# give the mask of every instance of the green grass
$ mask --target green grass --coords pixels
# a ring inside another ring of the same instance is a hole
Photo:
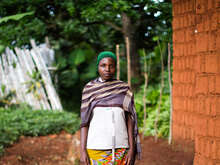
[[[66,111],[61,112],[49,110],[41,110],[19,109],[6,109],[0,108],[0,154],[2,154],[4,149],[4,147],[6,147],[14,143],[21,136],[37,136],[50,134],[54,133],[58,133],[63,130],[64,130],[72,134],[79,129],[80,121],[79,116],[73,113],[68,112],[64,112]]]

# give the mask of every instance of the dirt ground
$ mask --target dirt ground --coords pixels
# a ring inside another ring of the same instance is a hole
[[[63,132],[57,135],[53,135],[37,137],[21,137],[19,141],[6,149],[5,153],[0,159],[0,165],[69,165],[73,164],[66,159],[68,153],[69,147],[71,143],[72,135],[67,133]],[[142,156],[142,160],[136,162],[136,165],[193,165],[193,150],[183,150],[181,146],[169,146],[166,139],[160,139],[156,144],[153,137],[145,137],[144,141],[142,141],[142,149],[143,151]]]

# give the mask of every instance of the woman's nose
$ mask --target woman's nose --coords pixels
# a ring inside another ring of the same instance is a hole
[[[110,71],[110,66],[106,66],[105,69],[106,71]]]

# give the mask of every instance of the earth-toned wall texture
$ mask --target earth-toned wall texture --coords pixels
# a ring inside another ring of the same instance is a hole
[[[173,137],[174,141],[194,142],[195,152],[194,165],[220,165],[220,0],[172,0],[173,8],[173,90]]]

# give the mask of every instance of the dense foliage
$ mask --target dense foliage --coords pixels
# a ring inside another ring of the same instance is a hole
[[[6,109],[0,108],[0,155],[3,151],[3,148],[14,143],[21,136],[37,136],[50,134],[59,132],[62,130],[64,130],[70,133],[74,133],[75,131],[79,129],[79,125],[80,121],[77,115],[73,113],[43,110],[30,110],[29,108],[25,107],[21,107],[18,109]]]
[[[144,86],[142,85],[140,90],[136,93],[135,98],[135,103],[138,116],[138,122],[142,132],[146,135],[150,135],[154,136],[155,134],[155,128],[154,126],[157,113],[157,111],[159,104],[160,86],[161,85],[152,86],[152,85],[147,88],[146,103],[147,111],[146,130],[143,129],[143,118],[144,114],[143,107],[143,90]],[[170,111],[170,100],[169,93],[168,84],[167,82],[162,96],[161,110],[160,108],[160,111],[158,125],[158,136],[161,137],[168,137],[169,133],[169,129]]]
[[[161,68],[160,55],[163,54],[165,69],[167,65],[167,43],[172,42],[171,17],[171,2],[167,0],[104,0],[100,1],[82,0],[75,1],[71,0],[57,0],[53,1],[39,0],[1,0],[0,5],[0,46],[0,54],[7,45],[12,48],[16,46],[26,48],[30,48],[29,39],[34,38],[38,44],[44,42],[44,38],[48,36],[52,47],[56,52],[56,60],[54,64],[58,69],[51,75],[58,78],[57,88],[64,108],[69,111],[79,112],[80,106],[81,92],[85,83],[97,76],[96,59],[97,54],[103,50],[108,50],[115,51],[115,45],[119,43],[120,47],[121,80],[126,81],[127,77],[126,51],[124,41],[125,37],[129,37],[131,42],[131,49],[132,69],[133,75],[132,84],[136,84],[133,89],[135,93],[135,101],[138,114],[139,125],[143,132],[143,103],[142,99],[143,95],[143,72],[149,72],[147,95],[147,130],[143,134],[150,135],[155,135],[154,128],[154,122],[158,105],[161,75]],[[10,144],[22,134],[33,136],[56,132],[62,129],[70,129],[72,133],[75,129],[76,117],[72,114],[64,112],[32,111],[24,110],[5,110],[1,109],[0,113],[4,115],[0,128],[4,123],[4,134],[0,133],[0,149],[4,146]],[[169,129],[169,95],[167,75],[167,71],[165,71],[165,87],[162,98],[161,111],[158,124],[159,128],[159,136],[163,136],[167,137]],[[0,106],[10,105],[11,95],[5,95],[0,101]],[[34,91],[37,81],[29,82],[30,92]],[[148,61],[147,70],[144,70],[144,61]],[[73,115],[71,120],[67,115]],[[144,49],[146,53],[146,58],[143,54]],[[42,122],[38,124],[32,124],[38,122]],[[2,127],[0,131],[3,131]]]
[[[112,0],[114,1],[104,0],[100,1],[82,0],[75,1],[71,0],[58,0],[54,1],[36,0],[1,0],[0,5],[0,18],[10,16],[0,23],[0,50],[7,46],[12,47],[16,47],[14,46],[29,48],[30,46],[29,42],[30,38],[34,38],[38,44],[44,42],[45,36],[48,36],[51,44],[56,52],[56,62],[57,70],[55,74],[58,76],[58,91],[65,109],[72,111],[79,110],[81,91],[85,83],[97,76],[96,71],[95,63],[98,52],[105,50],[115,51],[115,45],[120,43],[121,51],[121,61],[122,65],[121,74],[122,80],[126,80],[127,77],[125,52],[124,37],[126,36],[130,37],[131,43],[132,68],[132,72],[138,72],[132,76],[139,75],[138,79],[133,79],[133,83],[142,83],[143,79],[139,73],[142,69],[142,56],[137,51],[144,48],[147,53],[153,52],[157,42],[152,39],[156,36],[168,36],[171,40],[171,2],[167,0]],[[156,68],[153,75],[158,76],[160,72]],[[17,16],[9,17],[17,14]]]

